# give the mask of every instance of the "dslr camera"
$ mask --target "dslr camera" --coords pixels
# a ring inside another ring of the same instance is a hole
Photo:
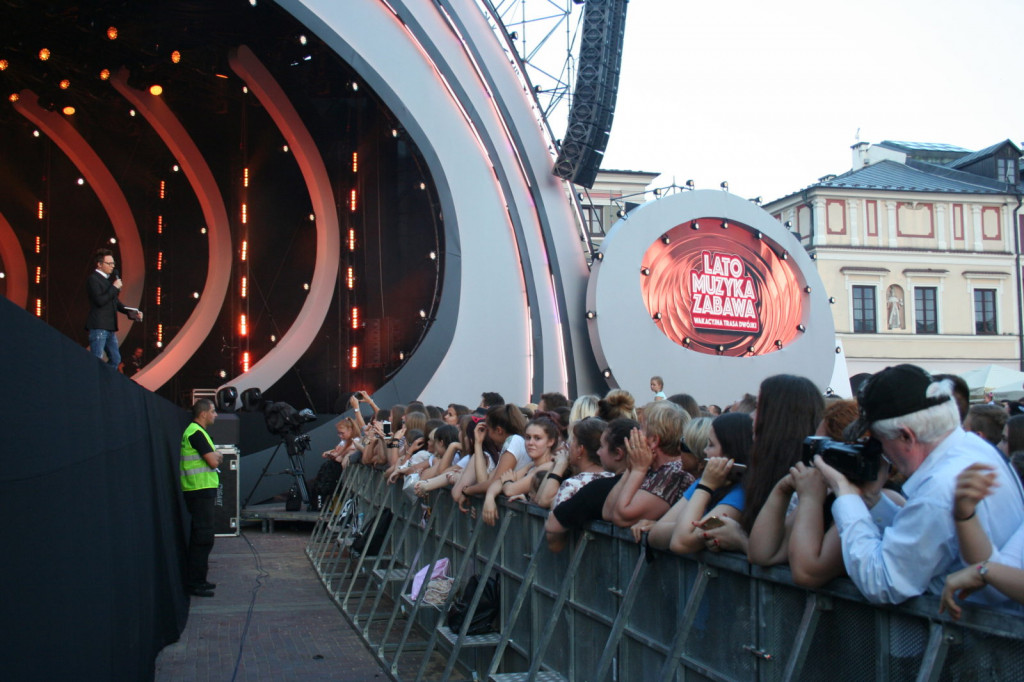
[[[850,482],[860,485],[877,479],[882,457],[882,448],[880,442],[873,438],[855,443],[846,443],[822,436],[811,436],[804,439],[802,461],[811,466],[815,455],[820,455],[825,462],[844,475]]]

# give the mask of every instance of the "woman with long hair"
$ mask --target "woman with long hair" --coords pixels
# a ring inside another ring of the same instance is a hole
[[[614,475],[602,466],[599,454],[602,435],[607,425],[604,421],[596,417],[587,417],[573,423],[569,431],[568,446],[557,453],[551,470],[541,483],[535,502],[543,508],[552,508],[572,497],[579,489],[596,478],[608,477]]]
[[[488,409],[484,420],[475,426],[473,458],[462,477],[472,476],[472,483],[464,486],[461,491],[462,495],[456,498],[462,511],[467,511],[465,495],[484,495],[493,482],[500,479],[506,471],[516,471],[530,465],[531,461],[526,451],[525,442],[522,436],[526,425],[526,421],[520,409],[514,404],[494,405]]]
[[[553,461],[554,453],[561,439],[561,432],[557,424],[549,418],[543,416],[531,420],[525,428],[524,437],[527,454],[531,462],[529,466],[507,471],[501,477],[490,484],[486,493],[483,508],[483,520],[489,525],[494,525],[498,516],[496,497],[500,492],[511,498],[526,495],[530,492],[534,474],[550,470]]]

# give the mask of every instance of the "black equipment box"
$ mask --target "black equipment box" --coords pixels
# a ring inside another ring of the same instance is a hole
[[[220,466],[219,480],[220,484],[217,493],[214,510],[214,534],[219,537],[238,536],[240,531],[239,472],[240,453],[237,447],[218,445],[216,450],[224,457]]]

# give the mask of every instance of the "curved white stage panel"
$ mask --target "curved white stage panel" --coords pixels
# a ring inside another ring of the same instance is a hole
[[[145,280],[145,265],[141,239],[130,206],[113,175],[96,152],[82,136],[60,113],[48,111],[38,105],[38,97],[30,91],[24,90],[14,107],[19,113],[39,127],[48,137],[54,141],[81,173],[95,193],[111,221],[117,239],[121,262],[119,266],[124,281],[119,300],[128,307],[139,307]],[[123,342],[131,328],[132,322],[123,316],[119,321],[118,342]],[[93,254],[82,254],[83,262]]]
[[[551,159],[529,93],[525,92],[492,32],[473,3],[440,6],[429,1],[336,3],[323,0],[286,0],[279,3],[323,39],[364,78],[403,124],[427,161],[443,207],[446,244],[443,292],[436,318],[417,351],[392,380],[377,392],[382,404],[416,396],[428,402],[469,401],[484,390],[499,390],[510,400],[523,403],[543,390],[590,391],[591,385],[570,387],[569,377],[594,375],[584,339],[570,339],[573,329],[567,322],[575,307],[582,316],[582,292],[586,270],[578,244],[573,255],[555,256],[553,232],[575,233],[565,191],[550,177]],[[485,54],[502,73],[491,75],[475,56]],[[570,273],[555,268],[576,258]],[[515,111],[520,120],[509,120],[509,111]]]
[[[136,90],[127,85],[128,72],[122,69],[110,80],[115,89],[134,106],[153,128],[178,161],[196,195],[207,224],[209,239],[208,265],[207,278],[199,301],[186,322],[159,356],[140,370],[133,378],[139,384],[151,390],[156,390],[172,378],[195,353],[217,321],[229,286],[232,256],[230,226],[224,202],[213,174],[198,148],[176,116],[160,97]]]
[[[243,79],[276,124],[292,150],[309,192],[316,221],[316,258],[308,296],[288,331],[276,346],[245,373],[228,383],[236,387],[239,392],[249,388],[261,388],[271,386],[296,363],[318,334],[331,304],[340,261],[339,220],[326,167],[313,139],[277,82],[247,46],[240,46],[229,58],[230,67]]]

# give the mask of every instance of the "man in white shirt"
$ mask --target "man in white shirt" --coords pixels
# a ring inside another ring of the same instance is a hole
[[[1024,522],[1024,493],[1016,476],[996,450],[979,437],[960,428],[957,408],[949,381],[934,382],[928,373],[916,366],[907,364],[886,368],[864,383],[859,396],[860,417],[846,434],[857,439],[867,431],[881,443],[886,458],[907,478],[902,489],[908,501],[893,517],[890,525],[880,532],[863,501],[860,489],[818,456],[814,460],[837,496],[832,509],[840,534],[844,563],[851,579],[870,602],[897,603],[926,592],[941,594],[945,575],[962,567],[952,511],[957,474],[970,465],[981,461],[996,470],[999,484],[994,493],[978,505],[976,512],[994,546],[1001,547]]]

